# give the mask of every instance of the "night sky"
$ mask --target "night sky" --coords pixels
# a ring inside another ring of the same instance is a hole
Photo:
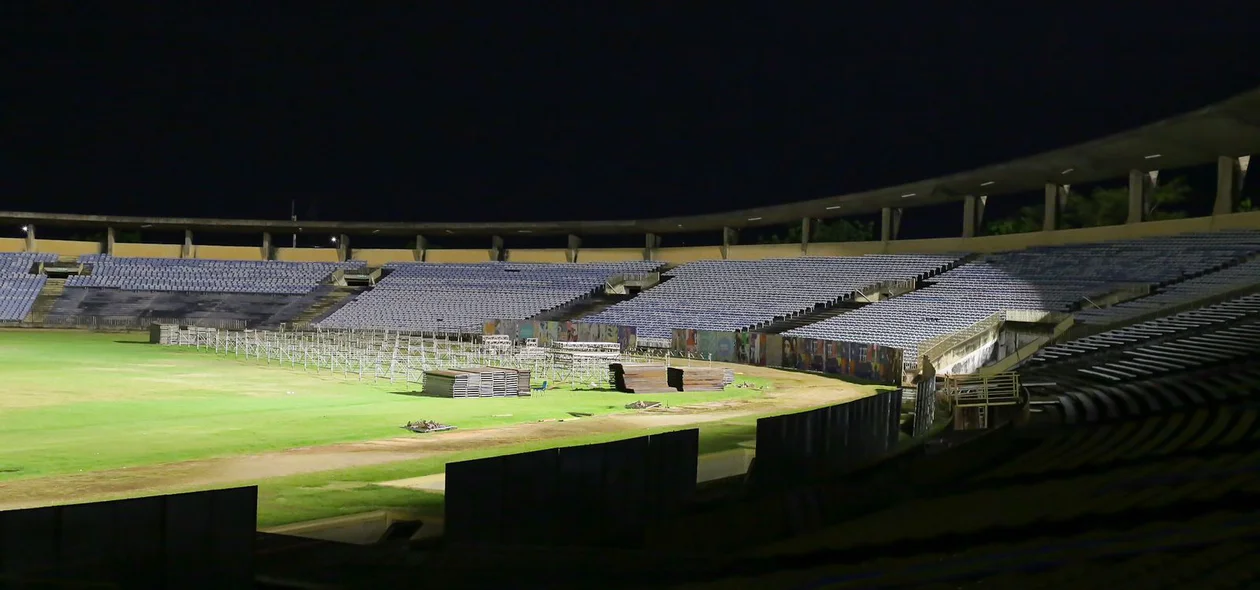
[[[730,11],[738,3],[686,3],[711,10],[684,11],[674,2],[622,2],[623,11],[572,7],[607,3],[395,3],[254,2],[249,10],[230,10],[231,3],[146,3],[147,10],[119,10],[126,3],[10,3],[3,10],[5,69],[0,150],[0,209],[111,214],[286,218],[293,198],[303,219],[471,221],[652,217],[779,203],[874,188],[1023,156],[1183,113],[1260,85],[1259,23],[1250,2],[1187,2],[1195,10],[1161,11],[1162,2],[1108,16],[1094,2],[992,3],[1007,12],[969,10],[966,3],[908,2],[811,4],[765,3],[763,11]],[[397,7],[421,4],[447,4],[441,12]],[[812,14],[799,6],[831,6]]]

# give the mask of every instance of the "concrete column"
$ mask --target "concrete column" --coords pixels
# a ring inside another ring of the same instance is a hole
[[[1223,157],[1218,157],[1217,176],[1217,192],[1212,215],[1220,215],[1232,213],[1237,211],[1246,171],[1250,159],[1248,155],[1241,158]]]
[[[114,255],[116,239],[116,231],[114,227],[107,227],[106,231],[105,248],[104,253],[108,255]]]
[[[502,236],[492,236],[492,242],[490,252],[490,257],[491,261],[503,261],[505,253],[504,248],[504,242]]]
[[[1147,214],[1151,205],[1150,201],[1158,171],[1149,173],[1137,170],[1131,170],[1129,174],[1129,191],[1127,224],[1141,223],[1147,219]]]
[[[1047,183],[1044,188],[1045,205],[1043,220],[1043,231],[1055,231],[1062,228],[1062,216],[1067,200],[1070,189],[1069,185],[1062,185]]]
[[[25,225],[25,252],[37,252],[36,232],[36,228],[34,224],[28,224]]]
[[[881,212],[881,241],[887,242],[897,239],[903,209],[884,207]]]
[[[645,245],[643,259],[649,261],[653,259],[654,250],[660,248],[662,241],[660,236],[649,232],[645,237]]]
[[[417,262],[422,262],[426,261],[427,251],[427,239],[421,235],[417,235],[416,238],[415,251],[414,255]]]
[[[812,229],[812,219],[808,217],[802,218],[801,233],[801,249],[803,255],[807,255]]]
[[[193,258],[193,232],[190,230],[185,230],[184,235],[184,239],[181,251],[181,258]]]
[[[723,230],[722,255],[723,259],[727,259],[729,247],[738,244],[738,230],[730,227],[724,227]]]
[[[566,256],[568,262],[573,263],[578,262],[578,254],[581,247],[581,237],[571,234],[568,237],[568,243]]]
[[[350,260],[351,255],[350,242],[348,235],[342,233],[338,238],[337,244],[338,256],[339,261],[345,262]]]
[[[261,247],[261,255],[263,260],[273,260],[272,238],[272,234],[269,232],[264,232]]]
[[[964,197],[963,208],[963,220],[962,237],[967,238],[975,237],[976,233],[977,219],[977,198],[973,195],[968,195]]]

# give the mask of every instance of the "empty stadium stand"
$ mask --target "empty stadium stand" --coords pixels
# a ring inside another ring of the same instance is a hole
[[[46,280],[44,275],[31,273],[32,267],[38,263],[55,261],[58,257],[53,254],[25,253],[0,253],[0,321],[20,321],[26,318]]]
[[[325,283],[335,271],[361,267],[362,263],[304,263],[265,261],[230,261],[187,259],[124,258],[90,254],[79,259],[89,274],[72,276],[66,281],[64,291],[51,305],[41,323],[52,326],[101,326],[136,327],[150,321],[176,322],[218,327],[270,327],[294,320],[334,290]]]
[[[463,332],[481,333],[484,321],[498,319],[527,319],[593,294],[602,289],[610,279],[620,274],[652,272],[662,266],[659,262],[631,261],[633,262],[556,264],[496,263],[457,264],[401,263],[385,265],[389,273],[370,290],[359,295],[316,324],[322,328],[357,329],[387,329],[454,333]]]
[[[682,265],[666,273],[668,280],[630,300],[613,306],[585,319],[597,323],[635,326],[640,337],[669,338],[675,328],[729,331],[749,329],[860,297],[863,290],[885,283],[912,282],[929,278],[952,267],[965,255],[873,255],[854,257],[774,259],[751,261],[700,261]]]
[[[1046,247],[992,254],[927,280],[928,287],[810,325],[787,331],[784,335],[855,342],[914,349],[922,343],[960,330],[996,313],[1020,311],[1069,313],[1095,299],[1123,289],[1164,287],[1166,291],[1188,280],[1234,266],[1260,253],[1260,232],[1222,232],[1055,247]]]
[[[88,255],[80,258],[80,262],[91,265],[91,274],[72,277],[66,287],[112,288],[130,291],[151,291],[276,294],[307,294],[326,279],[334,270],[359,267],[364,265],[358,262],[336,263],[302,263],[271,261],[231,261],[192,259],[120,258],[104,255]]]

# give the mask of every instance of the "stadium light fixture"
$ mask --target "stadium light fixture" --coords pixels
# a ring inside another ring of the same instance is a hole
[[[21,230],[24,232],[29,232],[29,226],[25,225],[23,225],[22,227],[21,225]]]
[[[913,197],[917,195],[917,193],[910,193],[908,194],[904,194],[899,198],[906,198]]]
[[[842,207],[838,205],[834,205],[836,206],[830,206],[825,208],[828,210],[834,210],[839,209]]]
[[[1154,159],[1162,157],[1162,154],[1161,154],[1155,153],[1157,154],[1151,154],[1144,157],[1144,159],[1151,160],[1149,159]]]
[[[1066,175],[1074,171],[1074,168],[1067,168],[1061,172],[1062,175]]]
[[[337,243],[338,239],[334,236],[330,238],[330,241],[333,243]]]
[[[983,187],[986,186],[990,186],[996,183],[994,182],[996,181],[988,181],[983,183],[982,183],[979,185]]]

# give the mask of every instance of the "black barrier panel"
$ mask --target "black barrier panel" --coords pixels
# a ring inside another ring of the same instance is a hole
[[[164,536],[165,556],[165,582],[167,588],[184,588],[198,585],[212,567],[209,561],[212,551],[207,532],[212,529],[213,521],[211,491],[167,496],[165,500]]]
[[[251,586],[254,575],[254,556],[257,531],[257,517],[258,495],[256,486],[216,490],[211,497],[214,517],[210,533],[210,549],[213,562],[216,566],[207,579],[213,582],[210,586],[224,588],[245,588]]]
[[[109,543],[114,551],[114,579],[127,580],[132,587],[159,587],[164,577],[164,539],[165,499],[160,496],[124,500],[108,503],[113,515],[113,532],[126,532],[106,539],[102,534],[93,533],[97,541]]]
[[[646,466],[644,458],[648,450],[648,436],[601,444],[604,449],[604,484],[605,528],[602,537],[618,546],[640,544],[646,520],[645,508]]]
[[[503,472],[503,457],[492,457],[483,459],[447,463],[445,471],[445,536],[448,542],[459,544],[499,544],[502,538]]]
[[[675,513],[691,500],[695,490],[698,465],[698,428],[658,434],[649,436],[646,472],[647,476],[646,504],[650,513],[664,515]]]
[[[0,513],[0,558],[3,568],[0,572],[7,576],[20,577],[38,577],[41,573],[51,578],[56,576],[47,575],[57,571],[59,546],[58,536],[59,526],[59,509],[54,507],[13,511]]]
[[[547,449],[507,457],[508,490],[512,490],[513,497],[506,498],[505,513],[514,514],[510,521],[516,523],[515,539],[521,544],[545,546],[552,546],[558,543],[563,544],[566,540],[558,538],[550,523],[571,509],[566,495],[559,486],[559,449]]]
[[[71,533],[60,535],[59,555],[62,569],[72,571],[71,577],[79,579],[113,580],[113,572],[110,565],[112,558],[112,547],[116,537],[130,533],[126,529],[116,530],[114,514],[116,502],[68,505],[60,508],[60,528]]]
[[[756,453],[753,467],[752,478],[755,485],[764,487],[772,485],[776,481],[784,459],[784,446],[786,419],[782,416],[758,418],[756,425]]]
[[[899,388],[890,392],[890,400],[888,430],[888,450],[890,451],[898,445],[899,439],[901,433],[900,426],[901,411],[904,401],[904,391]]]
[[[568,506],[556,512],[555,537],[565,544],[577,545],[599,534],[599,527],[592,529],[592,523],[597,523],[604,518],[603,470],[604,450],[601,444],[559,448],[557,473],[558,484]]]

